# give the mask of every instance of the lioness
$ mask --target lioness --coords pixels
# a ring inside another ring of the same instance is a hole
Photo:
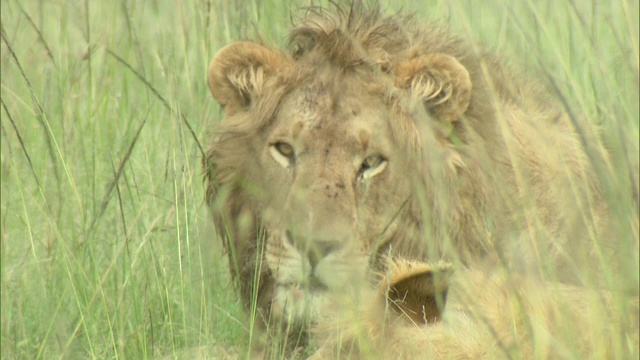
[[[441,29],[417,24],[410,18],[386,16],[379,11],[355,4],[349,9],[310,9],[292,30],[287,51],[251,41],[239,41],[226,46],[215,55],[207,72],[210,90],[225,112],[203,161],[206,170],[207,200],[218,232],[229,255],[231,273],[238,282],[245,309],[255,309],[268,327],[286,330],[292,347],[306,342],[308,324],[321,322],[345,297],[355,299],[369,289],[377,289],[396,259],[427,262],[445,259],[460,265],[476,266],[497,260],[516,271],[534,270],[536,274],[574,282],[594,274],[574,271],[595,255],[607,254],[607,247],[600,247],[601,230],[606,224],[606,208],[581,141],[561,107],[535,82],[516,73],[494,55],[479,52]],[[414,289],[410,286],[385,294],[391,302],[402,302]],[[410,320],[426,324],[434,317],[419,307]]]

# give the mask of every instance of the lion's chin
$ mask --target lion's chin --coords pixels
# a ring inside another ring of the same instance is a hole
[[[277,316],[288,322],[298,323],[302,324],[315,322],[322,318],[331,303],[331,294],[327,286],[317,281],[311,281],[305,284],[290,283],[286,284],[280,284],[276,286],[272,307],[272,313]]]

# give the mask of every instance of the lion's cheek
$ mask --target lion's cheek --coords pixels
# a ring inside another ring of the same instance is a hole
[[[329,291],[338,293],[361,286],[366,282],[367,257],[359,254],[365,253],[350,246],[351,249],[343,254],[338,254],[335,256],[329,256],[323,261],[319,263],[314,271],[314,275],[324,284],[329,288]]]
[[[393,176],[399,170],[391,166],[386,171],[377,177],[370,183],[358,188],[356,195],[358,199],[358,219],[357,230],[359,239],[369,239],[364,241],[360,245],[364,251],[368,251],[371,244],[366,241],[374,241],[385,235],[390,235],[389,227],[397,221],[402,209],[406,205],[411,193],[411,188],[406,178]]]

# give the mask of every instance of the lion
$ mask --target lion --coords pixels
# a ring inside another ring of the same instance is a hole
[[[441,28],[417,23],[412,17],[384,15],[378,8],[369,8],[356,2],[349,8],[309,8],[291,31],[287,50],[246,39],[222,48],[211,61],[208,72],[209,89],[224,111],[205,156],[206,200],[229,257],[230,269],[246,310],[262,319],[259,323],[288,335],[288,345],[294,348],[309,343],[309,327],[322,321],[345,296],[354,298],[378,288],[395,261],[452,262],[466,268],[499,261],[513,271],[575,283],[588,282],[594,274],[576,269],[608,251],[608,242],[599,240],[607,223],[606,208],[591,163],[594,155],[587,156],[583,145],[589,134],[578,135],[567,114],[545,88],[489,52],[479,50]],[[409,285],[402,294],[386,292],[391,303],[418,290]],[[421,309],[410,320],[425,325],[432,315]]]

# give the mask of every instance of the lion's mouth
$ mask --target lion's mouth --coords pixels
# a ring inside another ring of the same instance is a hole
[[[316,293],[327,292],[330,288],[319,279],[315,276],[311,276],[303,282],[291,282],[280,284],[280,286],[284,288],[289,290],[293,290],[293,289],[310,293]]]

